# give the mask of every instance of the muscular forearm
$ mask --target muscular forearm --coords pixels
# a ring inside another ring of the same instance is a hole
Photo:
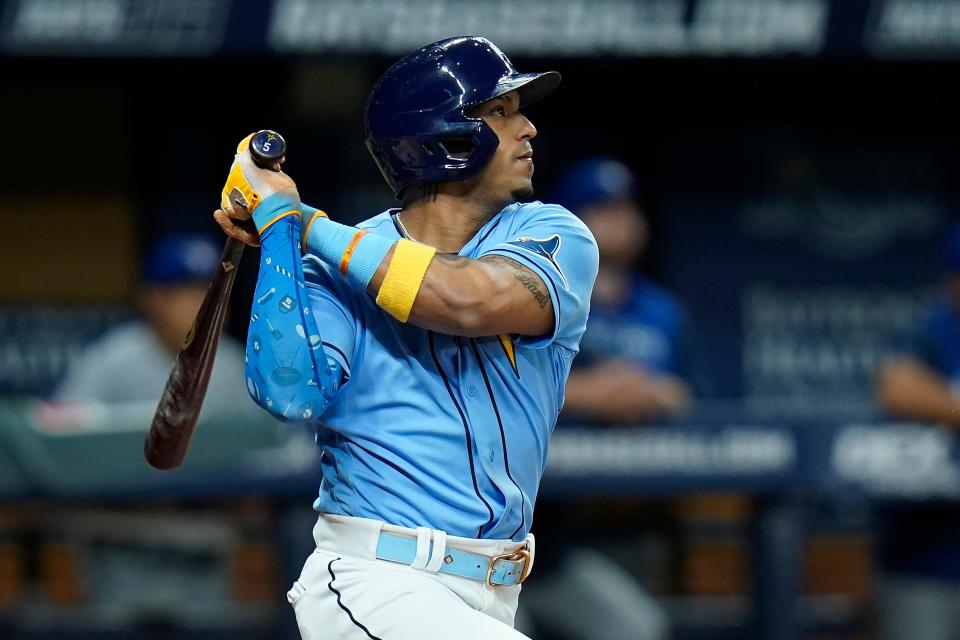
[[[543,282],[531,271],[517,262],[500,256],[492,256],[475,260],[453,254],[435,254],[433,249],[405,240],[395,241],[313,215],[316,210],[306,206],[304,210],[309,220],[303,243],[315,255],[342,274],[355,286],[362,287],[394,316],[423,328],[449,334],[474,337],[504,334],[537,335],[546,334],[552,329],[553,313],[550,297]],[[389,305],[382,304],[384,287],[397,284],[398,278],[388,284],[388,273],[396,272],[411,272],[404,313],[398,313]],[[402,261],[408,267],[400,270],[396,260]]]
[[[475,337],[504,334],[538,335],[550,332],[553,317],[550,299],[542,283],[523,267],[509,259],[496,257],[480,260],[475,260],[453,254],[437,254],[428,267],[411,311],[409,322],[423,328],[449,334]],[[367,287],[368,292],[377,296],[394,253],[390,250]],[[521,305],[532,307],[531,312],[522,310]]]
[[[947,424],[960,429],[960,404],[950,391],[949,386],[943,378],[921,364],[908,359],[898,359],[887,363],[882,367],[877,379],[877,391],[879,402],[888,412],[915,420]]]

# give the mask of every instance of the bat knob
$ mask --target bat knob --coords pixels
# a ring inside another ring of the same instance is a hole
[[[286,153],[286,143],[283,137],[277,132],[270,130],[260,130],[251,138],[249,147],[251,155],[255,163],[263,168],[273,169],[276,170],[278,165],[284,161]]]

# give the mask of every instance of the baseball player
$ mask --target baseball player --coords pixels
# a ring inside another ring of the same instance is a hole
[[[352,228],[300,202],[295,183],[286,174],[256,168],[243,141],[239,147],[215,218],[227,234],[262,246],[260,270],[251,313],[246,368],[248,391],[259,405],[280,419],[315,424],[324,480],[314,507],[321,514],[313,532],[317,547],[288,594],[304,639],[523,639],[512,627],[521,585],[534,561],[533,506],[569,369],[585,326],[599,255],[589,230],[564,207],[528,201],[532,196],[533,146],[537,131],[520,109],[552,92],[561,81],[557,72],[521,74],[492,42],[478,37],[458,37],[434,43],[403,57],[386,71],[369,94],[364,115],[365,142],[400,204]],[[257,233],[243,225],[248,210]]]
[[[73,362],[55,394],[55,400],[80,403],[100,402],[109,404],[147,402],[143,409],[151,411],[169,376],[172,365],[207,291],[211,273],[217,268],[222,247],[212,238],[202,234],[178,233],[165,236],[150,246],[142,262],[140,278],[134,297],[140,316],[112,328],[87,346],[80,357]],[[235,402],[236,392],[242,388],[243,346],[229,336],[223,336],[218,347],[216,362],[211,376],[203,414],[240,417],[257,412],[254,407],[244,408]]]

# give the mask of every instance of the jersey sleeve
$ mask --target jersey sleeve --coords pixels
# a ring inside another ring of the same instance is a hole
[[[598,270],[599,254],[595,239],[585,225],[569,211],[559,205],[540,205],[534,209],[529,219],[521,223],[513,233],[513,237],[485,252],[480,256],[499,255],[512,259],[531,269],[542,279],[550,294],[554,315],[553,332],[547,335],[517,337],[517,344],[532,348],[542,348],[552,344],[558,344],[573,351],[579,350],[579,343],[586,326],[591,294]]]

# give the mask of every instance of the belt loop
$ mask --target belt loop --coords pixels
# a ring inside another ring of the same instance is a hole
[[[438,572],[442,565],[446,552],[447,532],[440,530],[433,530],[433,546],[429,562],[425,567],[426,571],[433,572]]]
[[[432,530],[426,527],[417,527],[417,546],[415,558],[410,566],[415,569],[423,569],[426,567],[430,553],[430,543]]]
[[[287,600],[291,605],[295,605],[306,591],[306,589],[300,581],[295,581],[290,589],[287,593]]]
[[[535,539],[534,534],[528,533],[526,537],[526,547],[529,552],[530,558],[529,565],[527,571],[528,575],[532,570],[534,565],[536,553],[536,543]]]

